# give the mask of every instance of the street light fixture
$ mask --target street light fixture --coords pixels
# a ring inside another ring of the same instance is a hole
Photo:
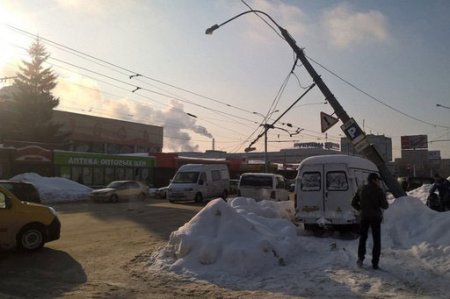
[[[333,108],[336,115],[343,123],[342,129],[358,151],[362,153],[378,167],[381,175],[392,193],[395,197],[406,196],[405,192],[391,174],[382,157],[374,145],[369,143],[365,134],[357,124],[355,120],[351,118],[343,108],[315,70],[307,58],[302,49],[297,46],[296,42],[289,32],[272,19],[273,18],[263,11],[252,9],[241,13],[222,23],[213,25],[204,32],[207,34],[211,34],[220,27],[245,14],[252,13],[264,15],[276,26],[285,40],[296,54],[300,61],[322,93]],[[280,115],[274,123],[281,117]],[[282,116],[287,112],[286,110]],[[292,106],[288,108],[289,110]]]
[[[264,167],[266,174],[268,171],[268,164],[267,145],[267,133],[269,129],[271,129],[275,128],[274,126],[267,123],[267,122],[273,114],[279,112],[279,110],[274,110],[266,116],[258,112],[253,112],[251,113],[259,115],[263,117],[265,122],[265,123],[261,125],[264,127]],[[250,149],[253,147],[249,147],[245,150]]]
[[[443,108],[450,109],[450,107],[444,105],[438,104],[435,105],[438,107],[442,107]]]

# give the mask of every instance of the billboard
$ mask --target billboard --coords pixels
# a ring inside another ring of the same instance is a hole
[[[428,142],[427,135],[412,135],[410,136],[401,136],[401,148],[402,150],[415,149],[427,149],[428,147]]]

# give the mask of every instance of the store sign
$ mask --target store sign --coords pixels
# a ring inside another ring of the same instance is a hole
[[[15,155],[15,160],[18,161],[30,161],[51,162],[52,158],[52,151],[35,145],[32,145],[23,147],[17,149]]]
[[[146,165],[146,161],[138,160],[113,159],[86,158],[76,157],[72,157],[68,159],[67,164],[70,165],[78,165],[101,166],[108,166],[129,167],[145,167]]]
[[[150,157],[128,157],[108,155],[95,155],[87,153],[85,154],[81,154],[61,152],[55,152],[55,156],[54,158],[55,164],[61,165],[92,166],[119,167],[152,167],[154,164],[154,159]]]

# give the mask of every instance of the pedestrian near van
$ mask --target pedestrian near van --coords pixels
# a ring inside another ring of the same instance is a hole
[[[357,266],[362,267],[366,252],[366,240],[367,242],[369,227],[371,230],[373,242],[372,257],[372,265],[373,269],[378,269],[381,250],[381,224],[383,216],[383,210],[388,208],[388,203],[385,194],[380,185],[381,181],[377,173],[371,173],[368,177],[368,183],[359,188],[352,200],[352,206],[360,212],[360,235],[358,249],[358,255]]]

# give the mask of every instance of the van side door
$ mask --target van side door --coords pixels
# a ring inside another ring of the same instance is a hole
[[[323,181],[322,177],[323,167],[322,165],[305,165],[301,170],[299,179],[301,184],[297,184],[296,189],[298,202],[297,202],[299,211],[303,216],[301,217],[309,217],[318,218],[322,214],[324,209],[323,190]]]
[[[15,246],[15,236],[18,229],[18,223],[21,222],[16,219],[17,216],[12,206],[7,205],[11,205],[12,199],[9,199],[7,195],[0,190],[0,248],[4,248],[6,249]]]
[[[324,196],[325,204],[325,217],[336,218],[336,214],[345,213],[352,210],[351,205],[351,201],[353,196],[353,192],[350,186],[347,167],[345,164],[334,163],[336,164],[328,164],[324,165],[325,183],[325,198]]]

